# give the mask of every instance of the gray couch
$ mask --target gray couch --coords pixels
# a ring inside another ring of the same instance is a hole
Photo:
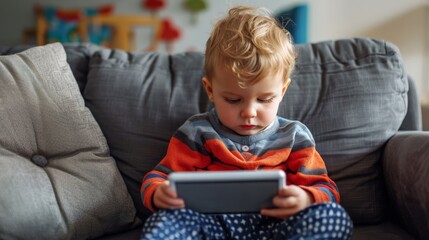
[[[164,155],[169,139],[175,130],[191,115],[206,111],[212,107],[200,83],[203,72],[203,54],[198,52],[169,55],[161,53],[133,53],[84,44],[62,44],[57,43],[35,48],[28,46],[0,47],[0,76],[0,239],[138,239],[142,223],[149,213],[142,207],[139,191],[142,178]],[[337,183],[341,196],[341,203],[355,222],[354,239],[428,239],[429,232],[429,133],[421,130],[421,113],[414,83],[407,75],[398,49],[389,42],[370,39],[344,39],[296,46],[299,56],[291,84],[280,106],[279,115],[304,122],[313,133],[318,150],[325,160],[330,175]]]

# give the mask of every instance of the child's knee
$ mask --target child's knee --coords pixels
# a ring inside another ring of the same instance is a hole
[[[313,204],[296,215],[290,218],[286,223],[289,237],[296,236],[307,237],[311,238],[317,236],[323,239],[350,239],[352,235],[353,224],[349,216],[342,206],[336,203],[328,202],[330,203],[323,203]]]
[[[320,233],[329,235],[330,238],[335,239],[350,239],[352,235],[353,224],[348,214],[342,206],[336,203],[331,202],[318,204],[313,205],[314,209],[310,217],[313,221]]]

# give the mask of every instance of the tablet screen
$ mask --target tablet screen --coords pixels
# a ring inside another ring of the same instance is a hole
[[[279,190],[285,184],[285,175],[283,171],[218,171],[220,172],[192,173],[177,173],[171,174],[169,179],[172,186],[177,192],[178,196],[184,199],[186,207],[199,212],[212,214],[225,213],[258,213],[263,208],[273,208],[272,200]]]

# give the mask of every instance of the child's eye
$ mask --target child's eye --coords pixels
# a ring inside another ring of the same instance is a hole
[[[271,98],[262,99],[258,99],[259,102],[265,103],[269,103],[273,101],[275,97],[269,97]]]
[[[240,99],[236,98],[238,99],[232,98],[224,98],[226,102],[234,104],[235,103],[241,102],[240,101]]]

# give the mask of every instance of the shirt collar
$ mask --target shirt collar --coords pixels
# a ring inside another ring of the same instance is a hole
[[[261,140],[265,139],[275,133],[279,128],[279,124],[278,117],[275,118],[272,123],[268,125],[265,129],[253,135],[248,135],[246,136],[240,135],[236,133],[222,124],[219,119],[215,108],[213,108],[208,113],[210,122],[214,128],[216,132],[237,143],[244,145],[250,145]]]

